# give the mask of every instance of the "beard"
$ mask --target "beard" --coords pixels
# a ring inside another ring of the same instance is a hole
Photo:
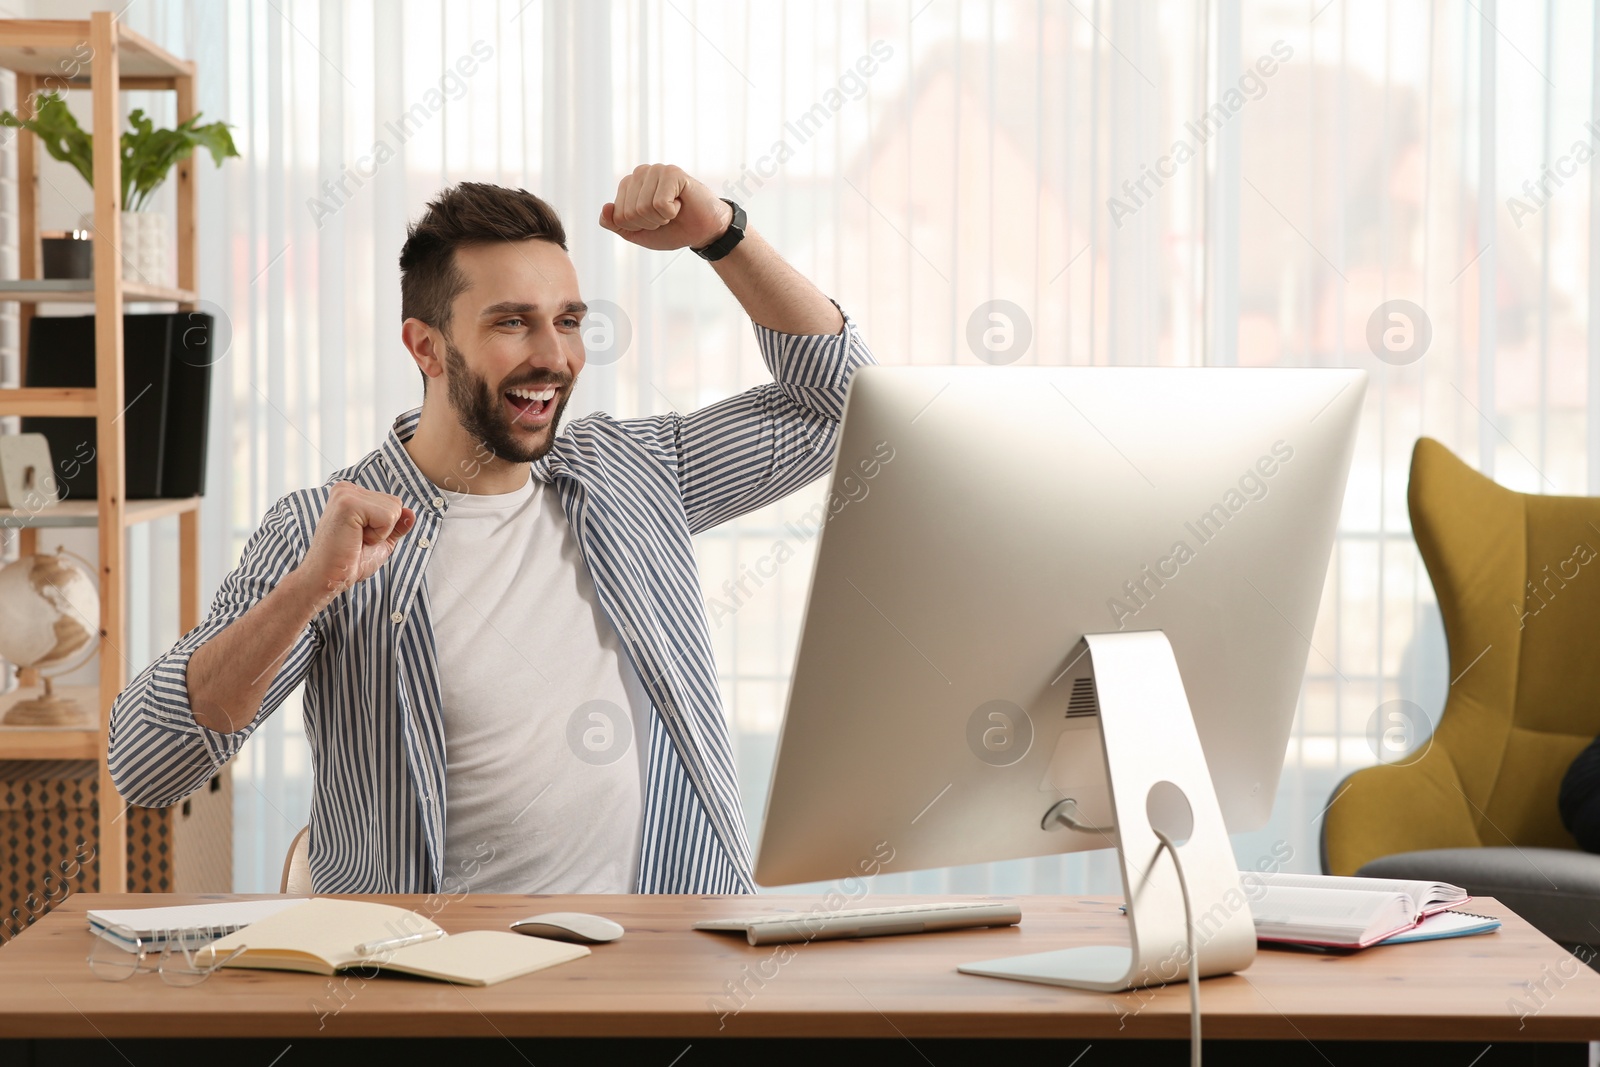
[[[518,381],[496,389],[469,368],[461,351],[446,337],[445,344],[449,402],[462,428],[499,458],[512,463],[532,463],[544,456],[552,446],[562,416],[571,394],[569,388],[573,377],[542,373],[527,381]],[[503,394],[504,389],[523,387],[537,388],[541,386],[553,386],[560,390],[559,399],[547,431],[531,445],[519,442]]]

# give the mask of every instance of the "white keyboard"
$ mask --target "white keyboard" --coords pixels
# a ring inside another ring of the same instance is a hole
[[[931,932],[968,928],[1014,925],[1021,920],[1020,908],[1014,903],[978,901],[974,902],[937,902],[876,908],[800,911],[766,914],[736,919],[711,920],[695,923],[693,929],[705,931],[744,931],[751,945]]]

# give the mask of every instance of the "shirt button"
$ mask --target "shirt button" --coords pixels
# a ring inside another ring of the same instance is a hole
[[[404,618],[404,614],[400,611],[396,610],[391,615],[392,622],[397,624],[402,622]]]
[[[420,540],[420,547],[425,548],[430,547],[430,539],[424,536]]]
[[[444,498],[437,496],[432,499],[433,506],[437,508],[441,508],[444,506],[445,502]]]

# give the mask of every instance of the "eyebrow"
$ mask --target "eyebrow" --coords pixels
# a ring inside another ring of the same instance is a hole
[[[539,311],[538,305],[524,302],[504,301],[487,306],[480,313],[480,317],[484,318],[507,314],[529,314]],[[582,315],[587,312],[588,307],[584,302],[576,300],[568,300],[559,309],[566,313]]]

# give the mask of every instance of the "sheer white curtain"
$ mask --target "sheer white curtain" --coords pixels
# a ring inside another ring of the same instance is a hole
[[[1437,437],[1509,485],[1534,492],[1600,492],[1600,380],[1588,373],[1600,350],[1586,327],[1595,300],[1594,117],[1600,106],[1595,10],[1581,5],[1322,0],[1180,2],[889,0],[839,2],[238,0],[229,4],[134,0],[124,19],[201,66],[201,108],[234,124],[243,159],[200,169],[203,291],[235,328],[213,407],[214,470],[205,512],[207,598],[265,509],[285,490],[317,482],[377,444],[394,414],[419,402],[419,381],[400,345],[396,258],[406,222],[440,186],[467,178],[526,186],[563,211],[586,299],[616,308],[588,339],[599,352],[574,407],[629,415],[695,407],[762,380],[763,370],[738,307],[698,260],[631,249],[593,224],[619,175],[640,161],[673,161],[747,205],[754,224],[860,321],[883,363],[972,363],[968,320],[989,301],[1009,301],[1013,340],[1032,334],[1019,362],[1361,366],[1373,373],[1368,408],[1273,822],[1235,842],[1246,865],[1288,843],[1296,869],[1315,870],[1320,813],[1339,777],[1376,758],[1368,728],[1387,701],[1413,701],[1418,733],[1438,714],[1449,681],[1436,608],[1407,526],[1404,495],[1410,445],[1419,433]],[[818,487],[700,538],[697,548],[750,821],[757,826],[814,546],[746,595],[731,586],[821,495]],[[293,700],[249,744],[237,767],[237,889],[273,889],[284,847],[307,813],[311,767]],[[883,890],[1081,891],[1114,887],[1108,857],[1099,854],[885,878]],[[1419,359],[1377,359],[1367,340],[1373,312],[1399,298],[1423,308],[1432,343]],[[170,612],[136,602],[145,661],[173,638]],[[171,585],[156,571],[146,599]]]

